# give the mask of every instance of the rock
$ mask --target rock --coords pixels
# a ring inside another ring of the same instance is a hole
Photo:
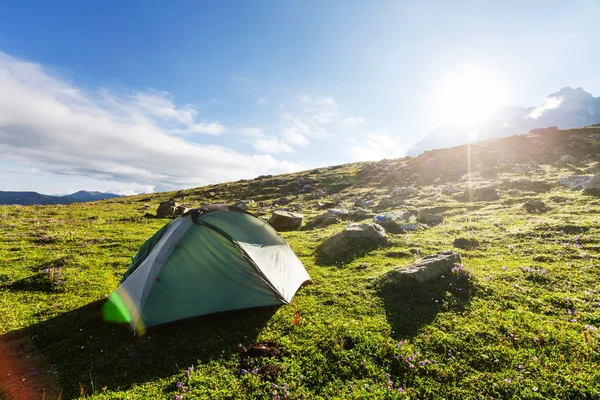
[[[444,218],[441,215],[421,210],[420,209],[417,217],[417,221],[423,223],[427,225],[437,225],[442,223]]]
[[[451,273],[453,267],[461,262],[461,258],[459,254],[452,252],[441,252],[433,255],[427,256],[419,260],[415,263],[407,267],[398,267],[386,273],[379,279],[379,283],[387,286],[391,284],[399,287],[399,290],[406,285],[411,285],[419,284],[442,277]]]
[[[327,194],[326,193],[324,190],[320,189],[317,189],[312,193],[311,198],[314,199],[318,199],[323,197]]]
[[[570,176],[562,177],[558,179],[557,184],[568,188],[571,190],[578,190],[583,189],[586,185],[592,178],[591,176],[572,175]]]
[[[327,214],[331,216],[334,216],[341,219],[347,219],[349,215],[349,211],[344,209],[338,209],[332,208],[327,210]]]
[[[590,179],[585,183],[584,188],[586,190],[596,190],[600,189],[600,173],[598,173]]]
[[[367,200],[359,199],[361,200],[356,200],[354,203],[355,206],[360,207],[372,207],[375,203],[375,201],[373,200]]]
[[[335,224],[342,220],[336,216],[331,214],[326,213],[318,215],[311,221],[305,226],[305,229],[311,229],[322,228],[330,225]]]
[[[189,211],[189,208],[185,206],[181,205],[178,205],[175,209],[173,214],[177,216],[180,216]]]
[[[414,189],[412,185],[407,187],[403,187],[394,189],[391,195],[392,198],[396,199],[401,198],[399,199],[403,199],[409,196],[414,193]]]
[[[388,212],[374,216],[374,223],[379,225],[383,227],[386,231],[393,233],[404,233],[406,229],[403,229],[402,225],[409,222],[412,215],[409,211],[397,211],[393,212]]]
[[[350,224],[345,230],[334,235],[325,240],[317,249],[317,256],[333,259],[346,256],[348,252],[354,252],[374,249],[386,243],[385,230],[379,225],[372,223],[367,224]]]
[[[453,245],[454,247],[466,250],[474,249],[478,247],[479,246],[479,242],[477,239],[473,238],[465,238],[459,237],[454,240]]]
[[[528,179],[518,179],[520,180],[509,181],[504,183],[505,187],[512,189],[516,189],[524,191],[532,191],[537,193],[549,191],[552,187],[551,185],[543,181],[535,181]]]
[[[335,202],[331,201],[327,201],[325,202],[317,202],[317,207],[322,210],[325,209],[334,208],[336,204]]]
[[[545,212],[549,209],[548,208],[545,203],[540,200],[531,200],[523,204],[524,209],[525,208],[527,212],[532,213],[540,213]]]
[[[499,196],[497,192],[496,187],[492,185],[480,187],[474,189],[472,193],[472,201],[491,201],[498,200]]]
[[[257,206],[260,208],[265,208],[269,206],[266,202],[260,201],[257,204]]]
[[[238,201],[235,205],[235,207],[245,210],[247,210],[249,209],[248,202],[242,201]]]
[[[577,163],[577,159],[570,155],[564,155],[566,156],[561,157],[559,161],[560,163],[567,164],[572,164]]]
[[[278,210],[274,211],[269,222],[272,227],[278,231],[286,231],[295,230],[299,229],[302,224],[304,216],[302,214],[286,211]]]
[[[460,189],[452,186],[446,186],[441,189],[441,193],[444,194],[448,195],[460,192]]]
[[[288,198],[284,197],[280,198],[277,202],[278,204],[285,205],[289,203],[291,201]]]
[[[168,200],[170,201],[164,201],[160,203],[158,207],[156,212],[156,216],[159,218],[163,218],[170,217],[175,215],[175,212],[176,208],[180,205],[173,199]]]
[[[358,208],[351,213],[349,214],[348,219],[355,221],[356,221],[369,218],[372,218],[376,215],[370,211],[366,210],[367,209]]]
[[[383,197],[379,202],[376,207],[378,209],[384,209],[389,208],[394,206],[399,203],[393,198],[388,196],[387,197]]]

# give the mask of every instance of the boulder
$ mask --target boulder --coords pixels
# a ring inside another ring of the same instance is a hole
[[[558,179],[557,184],[568,188],[571,190],[577,190],[584,189],[587,184],[592,178],[591,176],[572,175],[568,176],[562,177]]]
[[[527,212],[532,213],[541,213],[545,212],[549,209],[548,208],[546,204],[540,200],[530,200],[523,204],[523,206],[526,210]]]
[[[400,203],[393,198],[388,196],[382,198],[376,206],[377,209],[384,209],[392,207]]]
[[[460,192],[460,189],[452,186],[446,186],[441,189],[441,193],[446,195],[450,195],[455,193]]]
[[[477,239],[473,238],[467,238],[459,237],[454,240],[453,245],[454,247],[466,250],[476,249],[479,245],[479,241]]]
[[[584,189],[589,190],[600,190],[600,173],[597,173],[597,174],[587,181],[584,186]]]
[[[278,211],[274,211],[269,222],[272,227],[278,231],[286,231],[295,230],[299,229],[302,224],[303,220],[303,214],[280,210],[276,210]]]
[[[417,217],[417,221],[424,224],[429,225],[437,225],[442,223],[444,218],[441,215],[421,210],[420,209]]]
[[[177,216],[180,216],[189,211],[189,208],[183,205],[178,205],[175,209],[173,214]]]
[[[532,191],[537,193],[549,191],[552,187],[551,185],[543,181],[536,181],[528,179],[518,179],[520,180],[509,181],[504,183],[505,187],[511,189],[515,189],[525,191]]]
[[[351,221],[356,221],[369,218],[374,218],[375,214],[368,210],[360,208],[358,208],[348,215],[348,219],[353,220]]]
[[[379,225],[383,227],[386,231],[393,233],[404,233],[406,229],[403,228],[403,225],[408,223],[412,215],[409,211],[396,211],[392,212],[388,212],[377,215],[374,218],[374,223]]]
[[[461,258],[459,254],[452,252],[441,252],[422,258],[415,263],[407,267],[398,267],[386,273],[380,277],[379,282],[386,285],[392,284],[401,288],[407,285],[411,285],[421,284],[425,282],[443,277],[450,274],[452,270],[457,264],[461,263]]]
[[[492,201],[500,199],[496,189],[496,188],[493,184],[488,186],[481,187],[475,188],[472,192],[472,201]]]
[[[311,229],[322,228],[340,222],[340,218],[335,215],[327,213],[317,215],[317,216],[306,225],[304,229]]]
[[[365,200],[363,199],[359,199],[361,200],[356,200],[354,203],[355,206],[360,207],[371,207],[375,205],[375,201],[370,199]]]
[[[395,199],[403,199],[409,196],[414,193],[414,189],[412,185],[407,187],[403,187],[394,189],[391,194],[391,197]]]
[[[347,219],[349,215],[349,211],[344,209],[338,209],[332,208],[327,210],[327,214],[341,219]]]
[[[175,212],[176,208],[180,205],[173,199],[169,199],[171,200],[161,202],[158,207],[156,213],[157,218],[162,218],[171,217],[175,215]]]
[[[334,235],[325,240],[316,250],[318,256],[333,259],[346,256],[348,252],[356,252],[374,249],[386,243],[385,230],[379,225],[372,223],[367,224],[350,224],[345,230]]]

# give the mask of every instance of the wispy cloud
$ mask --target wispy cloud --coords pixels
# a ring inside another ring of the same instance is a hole
[[[220,181],[232,180],[267,173],[297,171],[301,166],[276,159],[270,155],[245,155],[220,146],[196,144],[187,140],[182,135],[199,133],[217,135],[225,131],[224,125],[217,121],[198,121],[198,111],[191,105],[178,106],[167,93],[154,91],[138,92],[117,91],[104,89],[90,90],[81,88],[48,72],[43,66],[16,59],[0,51],[0,151],[7,160],[45,169],[50,172],[168,188],[187,187]]]
[[[562,102],[563,98],[561,97],[549,97],[544,100],[541,106],[536,108],[530,113],[525,118],[535,119],[539,118],[546,110],[554,109],[559,107]]]
[[[396,158],[404,156],[406,153],[407,148],[402,141],[395,137],[386,133],[370,133],[359,139],[352,139],[349,149],[349,156],[355,161],[367,161],[378,160],[386,158]]]
[[[268,104],[268,100],[264,97],[259,97],[257,100],[258,104]]]

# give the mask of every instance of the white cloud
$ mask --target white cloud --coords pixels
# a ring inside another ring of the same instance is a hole
[[[562,102],[563,98],[561,97],[548,97],[543,102],[541,107],[535,108],[531,113],[526,116],[526,118],[535,119],[539,118],[546,110],[554,109],[559,107]]]
[[[255,137],[265,137],[265,136],[261,128],[251,127],[247,127],[242,129],[241,128],[241,132],[244,136]]]
[[[260,174],[296,171],[301,167],[295,164],[279,161],[270,155],[245,155],[220,146],[195,144],[186,140],[180,134],[200,133],[219,134],[226,129],[218,122],[197,121],[197,111],[190,105],[177,106],[168,94],[155,91],[124,93],[107,90],[93,90],[83,89],[49,73],[40,65],[19,60],[0,52],[0,149],[5,159],[17,164],[25,164],[44,169],[48,172],[164,188],[190,187],[204,184],[252,177]]]
[[[343,119],[342,123],[347,127],[352,128],[366,123],[365,119],[361,117],[354,117],[350,116]]]
[[[255,139],[252,143],[253,148],[258,151],[262,153],[269,154],[274,154],[288,152],[293,152],[293,148],[285,142],[273,136],[268,137],[260,138]]]
[[[260,104],[268,104],[268,100],[264,97],[259,97],[257,101],[259,105]]]
[[[353,140],[349,150],[350,157],[355,161],[367,161],[378,160],[386,158],[394,158],[403,157],[406,153],[406,146],[397,138],[387,134],[377,133],[370,133],[361,138]]]

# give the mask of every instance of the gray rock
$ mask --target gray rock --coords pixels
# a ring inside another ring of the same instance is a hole
[[[566,176],[558,179],[557,184],[568,188],[571,190],[577,190],[584,189],[585,185],[593,178],[590,176],[572,175],[570,176]]]
[[[284,197],[280,198],[277,202],[279,204],[284,205],[289,203],[291,201],[288,198]]]
[[[452,252],[443,252],[425,257],[419,260],[415,263],[407,267],[398,267],[384,274],[380,279],[380,283],[387,285],[392,284],[401,288],[405,285],[412,285],[421,284],[428,281],[440,278],[451,273],[453,267],[461,262],[461,258],[459,254]]]
[[[460,192],[460,189],[452,186],[446,186],[441,189],[441,193],[444,194],[448,195]]]
[[[600,173],[597,173],[597,174],[587,181],[584,186],[584,189],[589,190],[596,190],[600,189]]]
[[[549,191],[552,187],[551,185],[543,181],[535,181],[528,179],[518,179],[520,180],[509,181],[504,183],[505,187],[511,189],[516,189],[524,191],[543,192]]]
[[[382,198],[376,206],[377,209],[384,209],[392,207],[398,204],[399,204],[399,202],[393,198],[388,196]]]
[[[491,201],[498,200],[499,196],[497,192],[496,187],[492,185],[481,187],[475,188],[472,192],[472,201]]]
[[[304,216],[302,214],[286,211],[278,210],[274,211],[269,222],[273,228],[279,231],[286,231],[295,230],[299,229],[302,224]]]
[[[373,200],[367,199],[369,200],[359,199],[361,200],[356,200],[354,203],[355,206],[360,207],[372,207],[375,203],[375,201]]]
[[[407,187],[403,187],[394,189],[391,195],[392,198],[398,199],[398,198],[402,199],[407,197],[414,193],[414,191],[415,191],[413,186],[409,186]]]
[[[180,205],[173,199],[168,200],[170,201],[164,201],[160,203],[157,209],[156,214],[157,218],[162,218],[171,217],[175,215],[175,212],[176,208]]]
[[[328,213],[318,215],[306,225],[304,229],[313,229],[322,228],[330,225],[335,224],[341,221],[341,219],[335,215],[330,214]]]
[[[420,209],[417,217],[417,221],[421,223],[423,223],[427,225],[435,225],[440,224],[442,223],[444,218],[441,215],[421,210]]]
[[[548,208],[546,204],[540,200],[530,200],[523,204],[524,209],[525,208],[527,212],[532,213],[542,213],[548,211]]]
[[[375,214],[368,210],[360,208],[358,208],[348,215],[348,219],[355,221],[356,221],[369,218],[374,218]]]
[[[332,208],[327,210],[327,214],[331,216],[334,216],[341,219],[347,219],[349,215],[349,211],[344,209],[338,209]]]
[[[383,227],[373,223],[367,224],[350,224],[345,230],[334,235],[325,240],[317,249],[317,255],[333,259],[345,256],[347,252],[355,252],[359,250],[370,250],[386,244],[385,231]]]

